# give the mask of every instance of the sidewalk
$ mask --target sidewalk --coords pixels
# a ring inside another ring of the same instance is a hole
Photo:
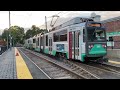
[[[103,62],[108,65],[119,67],[120,67],[120,58],[109,58],[108,62],[106,63],[107,62]]]
[[[16,79],[17,77],[16,72],[16,68],[15,55],[15,51],[13,47],[11,50],[9,49],[3,53],[2,54],[1,56],[0,54],[0,79]]]
[[[120,49],[108,49],[107,52],[107,57],[112,58],[120,58]]]

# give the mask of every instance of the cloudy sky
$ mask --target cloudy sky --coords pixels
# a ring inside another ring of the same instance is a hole
[[[11,11],[10,18],[11,16],[11,24],[12,26],[16,25],[20,26],[24,28],[29,28],[33,25],[35,25],[41,28],[44,28],[45,19],[45,15],[46,17],[47,15],[48,27],[50,26],[50,21],[51,23],[52,17],[50,16],[57,15],[60,17],[56,20],[58,21],[54,24],[57,25],[58,25],[69,20],[70,19],[77,16],[86,17],[90,17],[91,13],[94,12],[98,15],[101,15],[101,20],[105,20],[106,19],[115,17],[120,16],[120,11]],[[2,30],[9,27],[9,11],[0,11],[0,32],[1,34]],[[57,18],[54,18],[52,23],[54,23],[56,19]]]

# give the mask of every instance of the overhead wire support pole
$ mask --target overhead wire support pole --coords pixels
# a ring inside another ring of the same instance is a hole
[[[7,51],[8,49],[8,42],[9,32],[7,32]],[[8,28],[8,30],[9,30],[9,29]]]
[[[9,29],[10,41],[10,50],[11,48],[11,33],[10,28],[11,24],[10,17],[10,10],[9,12]]]
[[[46,31],[47,29],[47,17],[45,15],[45,21]]]

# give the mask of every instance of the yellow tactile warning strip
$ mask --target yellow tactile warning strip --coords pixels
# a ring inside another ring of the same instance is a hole
[[[120,62],[109,60],[108,62],[115,64],[120,64]]]
[[[15,50],[16,63],[17,77],[19,79],[33,79],[33,78],[25,62],[17,49],[16,47]]]

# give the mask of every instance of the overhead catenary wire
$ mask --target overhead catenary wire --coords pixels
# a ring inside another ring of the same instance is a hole
[[[44,16],[46,17],[45,20],[46,24],[48,21],[46,20],[52,18],[51,24],[53,20],[53,18],[52,17],[59,14],[63,12],[64,11],[60,11],[60,12],[51,16],[48,17]],[[48,25],[44,25],[44,24],[40,26],[41,27],[39,28],[44,27]],[[51,25],[50,24],[50,26],[51,26]]]
[[[60,15],[59,14],[64,12],[62,11],[60,12],[59,13],[52,16],[52,19],[50,25],[52,27],[54,27],[55,24],[60,16]],[[55,17],[57,17],[57,18],[53,24],[52,24],[54,16]],[[58,16],[58,15],[59,15],[59,16]]]
[[[62,11],[58,12],[58,13],[51,16],[46,17],[47,19],[47,23],[49,18],[50,19],[52,18],[52,20],[50,20],[50,21],[50,25],[48,25],[53,27],[61,16],[62,16],[69,13],[73,12],[75,11]],[[39,26],[43,28],[44,27],[45,27],[44,23],[43,25]],[[55,21],[54,18],[56,15],[57,17]],[[54,24],[53,21],[53,19],[54,20]],[[58,18],[58,16],[59,16],[59,17]]]
[[[54,26],[56,23],[58,19],[59,18],[63,15],[69,12],[70,13],[75,11],[68,11],[64,13],[61,12],[60,11],[57,15],[61,13],[63,13],[61,15],[57,16],[57,18],[55,22],[54,23],[53,25],[52,23],[54,16],[52,19],[50,26],[53,27],[54,27]]]
[[[81,13],[81,11],[67,11],[63,13],[61,15],[59,15],[59,18],[64,15],[63,15],[71,13],[70,14],[72,13],[75,14],[75,13],[78,13],[78,14],[76,14],[75,16],[70,17],[68,16],[69,18],[72,19],[73,17],[75,17]],[[56,23],[56,20],[54,24]],[[67,16],[66,17],[67,17]],[[58,19],[58,18],[57,19]]]

